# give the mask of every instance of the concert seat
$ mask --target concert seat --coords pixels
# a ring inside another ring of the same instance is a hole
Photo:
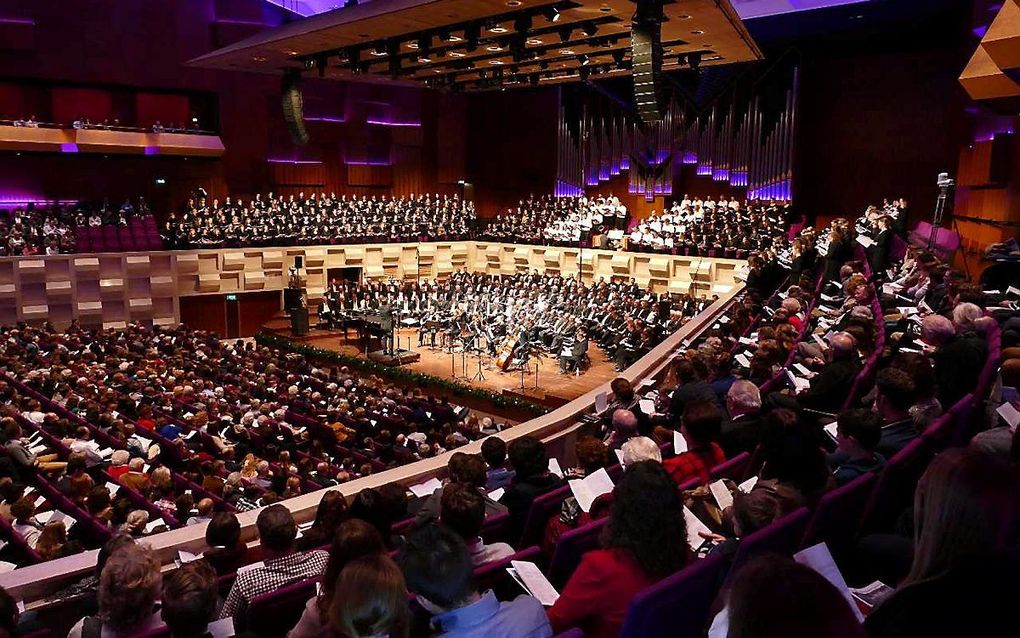
[[[247,611],[246,626],[250,629],[254,629],[260,638],[273,638],[285,636],[289,630],[294,627],[301,616],[306,602],[315,595],[318,578],[311,578],[286,585],[268,593],[257,596],[252,600]]]
[[[709,482],[713,482],[720,479],[729,479],[738,483],[744,480],[751,458],[750,452],[743,452],[711,469]]]
[[[741,539],[731,565],[730,577],[752,558],[767,553],[776,553],[786,556],[792,555],[799,547],[807,526],[810,516],[810,510],[806,507],[802,507],[759,530],[748,535]]]
[[[932,451],[922,436],[910,442],[907,446],[891,458],[880,473],[875,487],[862,514],[859,531],[866,533],[889,530],[897,516],[912,503],[916,486],[932,455]]]
[[[558,588],[562,588],[580,563],[583,555],[587,552],[599,548],[599,537],[608,519],[603,518],[566,532],[557,540],[547,573],[551,583]]]
[[[525,547],[540,543],[546,526],[551,516],[559,511],[562,501],[572,494],[568,485],[564,486],[541,495],[534,499],[529,510],[521,537],[516,546]]]
[[[716,554],[696,560],[685,568],[637,594],[631,602],[620,638],[701,638],[709,621],[711,607],[726,570],[726,562],[722,555]]]
[[[873,473],[867,473],[825,494],[816,507],[801,542],[801,548],[808,547],[824,541],[838,563],[852,551],[856,537],[857,528],[861,515],[877,481],[877,476]]]

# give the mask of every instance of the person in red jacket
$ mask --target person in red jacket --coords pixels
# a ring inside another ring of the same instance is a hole
[[[653,461],[642,461],[627,468],[625,476],[615,488],[612,509],[601,540],[603,549],[587,552],[555,604],[547,610],[555,634],[574,627],[580,627],[587,638],[616,638],[621,630],[631,600],[638,592],[684,567],[692,558],[686,539],[686,528],[679,494],[673,482],[661,465]]]
[[[688,403],[683,413],[681,433],[687,444],[687,450],[670,459],[664,461],[663,465],[677,485],[681,485],[696,476],[703,482],[707,482],[712,469],[725,461],[725,454],[720,446],[714,442],[721,434],[722,413],[714,403],[702,401]]]

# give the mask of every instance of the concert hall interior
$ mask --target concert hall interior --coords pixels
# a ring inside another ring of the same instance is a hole
[[[1020,593],[1020,138],[1020,0],[0,0],[0,638],[427,638],[880,638],[1002,635],[1018,630],[1009,610]]]

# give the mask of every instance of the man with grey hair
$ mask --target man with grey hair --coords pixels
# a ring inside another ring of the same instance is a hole
[[[638,434],[638,420],[632,411],[622,408],[617,408],[612,415],[612,429],[608,437],[606,438],[605,443],[610,449],[618,449],[628,440]]]
[[[626,441],[621,447],[622,457],[622,465],[628,467],[638,462],[650,460],[659,463],[662,461],[661,450],[657,444],[649,437],[637,436]]]
[[[747,380],[737,380],[731,386],[726,396],[726,411],[728,417],[722,425],[720,443],[729,458],[743,452],[753,452],[760,440],[761,396],[757,385]]]
[[[829,340],[829,347],[826,353],[828,361],[810,381],[810,387],[793,397],[770,395],[770,400],[780,407],[788,407],[793,409],[804,408],[816,411],[835,414],[840,411],[861,365],[854,337],[847,332],[836,332]]]
[[[932,360],[937,386],[937,398],[946,411],[961,398],[975,389],[980,375],[988,356],[988,346],[982,337],[973,333],[958,335],[952,321],[943,316],[934,314],[923,318],[921,330],[921,340],[935,349]]]

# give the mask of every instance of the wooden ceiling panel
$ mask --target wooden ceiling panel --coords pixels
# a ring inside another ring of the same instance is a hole
[[[330,79],[449,84],[453,82],[469,90],[478,80],[496,75],[553,82],[577,80],[581,75],[630,74],[630,21],[635,8],[632,0],[377,0],[315,16],[265,32],[193,60],[192,65],[205,68],[275,73],[290,69],[306,69]],[[666,70],[686,64],[689,53],[699,57],[703,66],[760,60],[761,53],[727,0],[686,0],[666,5],[662,31]],[[531,16],[526,43],[515,51],[510,45],[521,37],[514,24],[519,15]],[[424,33],[430,34],[429,56],[422,55],[415,42]],[[469,32],[465,27],[477,29],[477,47],[468,47]],[[390,57],[395,53],[401,70],[394,76]],[[449,31],[450,41],[440,40],[439,32]],[[559,15],[555,21],[549,21],[554,8]]]

